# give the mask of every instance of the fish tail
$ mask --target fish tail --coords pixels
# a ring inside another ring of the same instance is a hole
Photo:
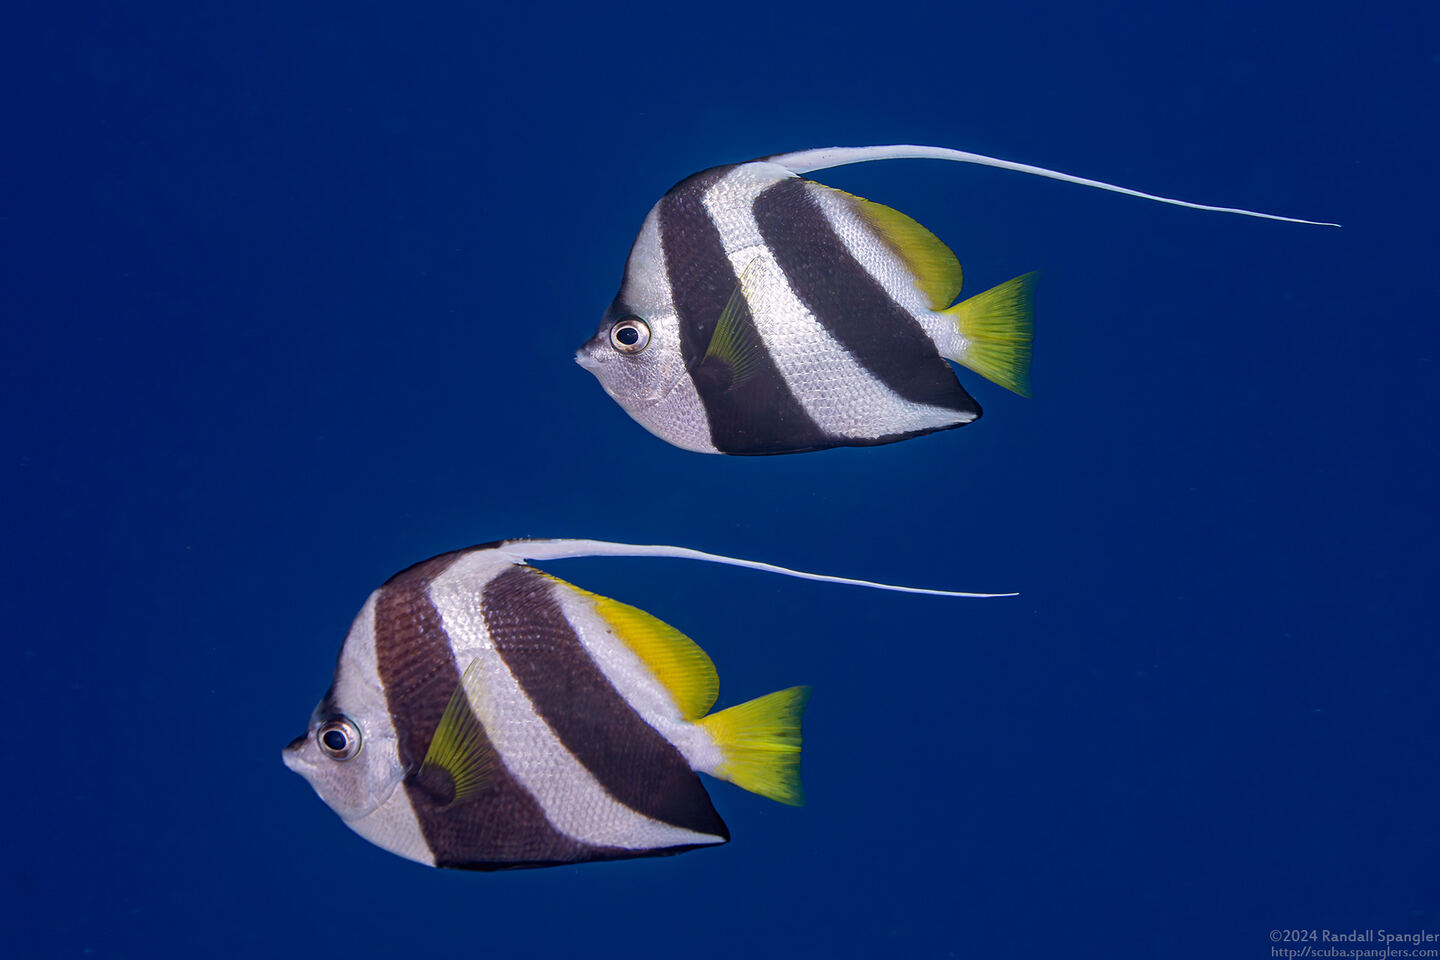
[[[953,321],[961,339],[954,350],[944,355],[997,384],[1023,396],[1030,396],[1029,375],[1033,335],[1033,292],[1039,274],[1030,272],[963,301],[943,311]]]
[[[804,800],[799,771],[801,744],[801,718],[810,695],[810,687],[797,686],[769,694],[702,718],[698,723],[709,733],[719,749],[723,760],[711,773],[748,791],[791,805],[802,805]]]

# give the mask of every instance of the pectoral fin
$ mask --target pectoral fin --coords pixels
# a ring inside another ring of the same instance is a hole
[[[763,355],[763,342],[755,326],[750,304],[755,292],[755,286],[764,270],[760,266],[763,257],[755,257],[742,273],[715,325],[706,351],[699,362],[700,367],[711,366],[713,375],[725,379],[724,389],[730,389],[752,377],[758,369]]]
[[[497,761],[494,749],[479,719],[475,716],[467,690],[479,682],[478,659],[465,670],[443,713],[422,763],[414,776],[416,782],[447,806],[464,802],[478,795],[492,780]]]

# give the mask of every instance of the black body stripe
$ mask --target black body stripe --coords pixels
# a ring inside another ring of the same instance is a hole
[[[375,619],[377,665],[397,734],[400,761],[409,772],[404,785],[437,866],[477,869],[498,869],[630,856],[633,852],[585,845],[554,830],[536,801],[500,765],[490,785],[476,797],[454,805],[414,778],[450,698],[461,677],[439,615],[428,596],[428,586],[462,554],[449,553],[418,564],[395,576],[383,587],[376,606]]]
[[[493,645],[537,711],[563,744],[618,802],[652,819],[729,840],[729,834],[698,777],[682,754],[632,708],[595,664],[563,612],[552,591],[565,588],[532,568],[516,567],[493,578],[483,589],[482,611]]]
[[[768,188],[756,198],[752,209],[761,234],[792,288],[813,315],[856,360],[899,396],[909,401],[951,409],[978,417],[981,408],[962,386],[918,321],[890,297],[882,285],[856,260],[832,226],[812,193],[818,185],[793,177]]]
[[[726,256],[719,232],[702,202],[706,191],[734,167],[720,167],[694,175],[674,187],[660,200],[659,229],[672,298],[679,318],[682,356],[707,413],[713,445],[721,452],[735,454],[769,454],[821,449],[843,442],[822,430],[801,407],[776,367],[767,347],[759,351],[754,374],[732,387],[729,367],[714,357],[704,360],[714,326],[739,280]]]

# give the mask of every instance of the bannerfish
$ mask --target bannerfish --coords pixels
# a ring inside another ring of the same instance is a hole
[[[939,147],[900,145],[807,150],[709,169],[680,181],[649,212],[630,251],[619,291],[592,338],[577,351],[576,362],[595,375],[608,395],[647,430],[673,445],[696,452],[759,455],[887,443],[965,425],[981,417],[981,409],[946,361],[953,361],[1018,394],[1028,395],[1035,274],[1031,272],[957,303],[963,275],[955,253],[919,223],[895,210],[800,176],[835,166],[885,159],[934,158],[999,167],[1181,206],[1300,223],[1317,223],[1245,210],[1184,202],[1036,167]]]
[[[526,561],[593,556],[652,556],[697,559],[824,581],[943,596],[998,596],[895,586],[814,574],[677,547],[628,545],[586,540],[518,540],[492,543],[440,555],[404,570],[369,596],[342,645],[331,687],[314,711],[305,733],[283,749],[283,758],[358,835],[395,854],[431,866],[487,870],[666,855],[727,842],[731,837],[696,773],[702,772],[789,805],[803,802],[800,778],[801,718],[810,690],[798,685],[711,714],[719,689],[714,665],[698,644],[641,609],[586,591],[529,566]]]

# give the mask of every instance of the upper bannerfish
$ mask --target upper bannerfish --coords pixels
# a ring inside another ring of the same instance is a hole
[[[947,362],[951,360],[1020,395],[1028,395],[1034,272],[959,301],[963,273],[954,252],[919,223],[895,210],[804,178],[811,171],[872,160],[934,158],[1000,167],[1185,207],[1300,223],[1311,221],[1175,200],[1037,167],[940,147],[899,145],[808,150],[713,168],[681,180],[650,210],[632,247],[619,292],[575,360],[595,375],[607,393],[651,433],[681,448],[705,453],[776,454],[885,443],[966,425],[982,414]]]

